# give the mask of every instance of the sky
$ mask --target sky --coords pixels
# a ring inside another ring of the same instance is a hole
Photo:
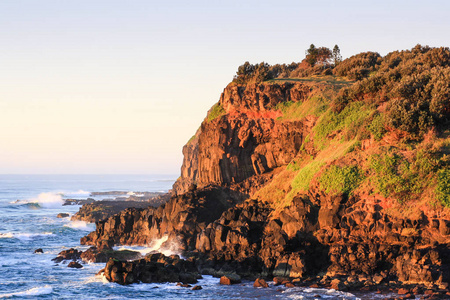
[[[199,127],[209,108],[219,100],[220,94],[233,77],[238,67],[246,61],[257,63],[264,61],[271,64],[298,62],[305,58],[305,51],[311,43],[331,48],[337,43],[344,58],[366,51],[375,51],[383,55],[395,50],[410,49],[418,43],[437,47],[450,45],[450,1],[325,1],[294,1],[234,0],[220,1],[52,0],[0,0],[0,174],[179,174],[182,161],[182,148]]]

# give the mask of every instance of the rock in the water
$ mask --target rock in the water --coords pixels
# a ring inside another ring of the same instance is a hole
[[[239,275],[235,274],[228,274],[230,275],[225,275],[220,278],[220,284],[225,285],[229,285],[236,284],[241,282],[241,279]]]
[[[61,251],[56,258],[55,258],[51,260],[57,263],[58,263],[65,260],[71,260],[75,261],[79,259],[82,253],[83,252],[76,249],[72,248],[68,250]]]
[[[267,288],[269,287],[267,283],[264,279],[260,278],[257,278],[254,283],[253,286],[254,287],[258,287]]]
[[[69,214],[67,213],[59,213],[57,216],[57,218],[64,218],[69,217]]]
[[[68,266],[68,267],[73,268],[83,268],[83,266],[79,263],[75,261],[73,261],[69,263]]]
[[[178,255],[168,257],[162,254],[161,253],[147,255],[145,258],[128,262],[110,258],[106,265],[104,273],[107,280],[110,281],[125,285],[137,282],[149,283],[156,282],[181,282],[185,284],[193,283],[197,283],[197,269],[195,265],[192,261],[180,259]]]
[[[39,253],[43,253],[43,249],[41,248],[39,248],[35,250],[34,253],[39,254]]]
[[[83,261],[88,262],[101,263],[105,263],[111,258],[113,258],[124,261],[129,260],[135,260],[140,258],[143,256],[139,252],[135,251],[127,250],[114,250],[111,248],[106,247],[102,249],[101,247],[96,247],[94,246],[81,253],[80,257]]]
[[[193,287],[192,290],[200,290],[203,288],[199,285],[197,285]]]

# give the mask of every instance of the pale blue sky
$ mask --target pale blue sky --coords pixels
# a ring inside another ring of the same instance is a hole
[[[181,165],[181,148],[198,128],[207,111],[218,99],[222,90],[232,78],[238,66],[247,60],[251,62],[288,63],[302,60],[309,44],[331,47],[338,43],[344,58],[363,51],[376,51],[383,55],[393,50],[413,48],[417,43],[433,46],[450,46],[450,2],[446,1],[296,1],[129,1],[0,0],[0,173],[178,173]]]

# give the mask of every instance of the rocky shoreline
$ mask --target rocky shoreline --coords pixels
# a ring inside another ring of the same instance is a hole
[[[290,183],[298,173],[300,163],[321,155],[330,160],[318,160],[309,166],[329,166],[340,170],[349,164],[353,166],[370,160],[362,153],[354,153],[338,143],[323,155],[310,139],[317,119],[313,117],[296,120],[280,120],[276,108],[280,105],[293,105],[309,98],[315,91],[330,88],[321,83],[282,83],[239,86],[231,84],[225,89],[218,104],[223,110],[221,115],[205,120],[196,134],[183,149],[184,159],[180,177],[174,185],[170,199],[158,207],[128,208],[96,223],[96,230],[81,239],[81,244],[107,250],[116,245],[148,245],[156,240],[165,239],[161,247],[179,251],[185,260],[175,257],[149,256],[132,261],[109,259],[104,273],[108,280],[122,284],[138,282],[183,281],[182,276],[201,274],[224,278],[222,282],[231,284],[243,279],[255,281],[256,286],[266,286],[265,279],[289,287],[303,286],[328,288],[344,291],[399,293],[398,299],[413,299],[416,294],[425,299],[448,299],[450,278],[450,220],[447,213],[432,208],[396,211],[392,201],[368,186],[354,193],[347,191],[336,192],[325,189],[318,180],[309,179],[307,189],[295,189]],[[159,275],[162,265],[173,273]],[[375,140],[366,140],[367,148],[374,144]],[[340,154],[339,160],[328,158]]]

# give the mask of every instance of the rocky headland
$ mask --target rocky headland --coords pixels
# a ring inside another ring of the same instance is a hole
[[[412,293],[413,287],[419,287],[418,294],[427,290],[436,297],[448,297],[450,277],[450,229],[448,167],[448,125],[450,101],[449,95],[450,51],[446,48],[417,47],[409,51],[395,52],[384,57],[368,52],[348,59],[335,66],[298,67],[304,76],[282,74],[286,78],[244,82],[236,80],[225,88],[218,103],[211,109],[197,132],[183,148],[184,158],[180,177],[174,185],[171,197],[168,202],[157,207],[127,209],[96,224],[96,230],[80,240],[82,244],[100,247],[116,245],[147,245],[156,239],[167,237],[166,246],[175,245],[190,262],[189,269],[221,277],[227,274],[251,279],[266,278],[293,285],[323,286],[343,290],[370,290],[403,288]],[[109,261],[107,267],[121,276],[108,274],[107,279],[123,284],[139,281],[148,282],[153,257],[129,263]],[[411,103],[421,96],[422,107]]]

